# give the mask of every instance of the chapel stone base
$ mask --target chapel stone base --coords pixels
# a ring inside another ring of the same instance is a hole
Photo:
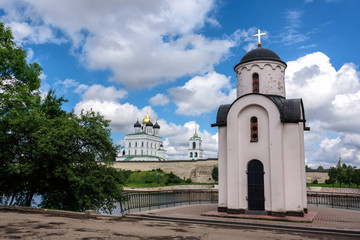
[[[303,211],[288,211],[284,212],[272,211],[260,211],[241,209],[232,209],[225,207],[218,207],[218,209],[217,211],[221,213],[226,213],[232,215],[244,214],[251,215],[266,215],[278,217],[293,216],[300,217],[304,217],[307,212],[308,214],[308,212],[307,208],[304,208]]]

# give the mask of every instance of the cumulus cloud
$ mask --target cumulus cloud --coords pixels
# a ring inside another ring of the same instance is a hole
[[[117,90],[113,87],[106,87],[98,85],[89,86],[82,96],[82,100],[75,105],[74,112],[79,115],[82,110],[91,110],[98,112],[111,122],[110,126],[112,131],[119,132],[126,134],[135,132],[133,126],[137,119],[141,122],[146,115],[148,113],[153,120],[157,120],[160,126],[160,135],[164,137],[164,146],[168,153],[169,160],[182,160],[187,159],[188,139],[194,134],[195,128],[195,122],[193,121],[188,122],[183,125],[178,125],[167,121],[163,119],[158,119],[158,115],[150,106],[146,106],[141,109],[134,105],[129,103],[120,103],[119,100],[121,100],[123,96],[122,90]],[[198,133],[203,140],[204,152],[204,157],[217,157],[217,135],[212,135],[205,130],[199,131],[201,125],[197,124]],[[112,97],[107,97],[108,95],[112,95]],[[121,140],[119,143],[123,143]]]
[[[129,87],[141,87],[152,86],[172,80],[187,74],[203,74],[209,71],[230,53],[229,49],[237,44],[238,37],[235,33],[231,35],[218,38],[207,37],[196,32],[208,25],[218,27],[219,23],[210,15],[215,6],[215,2],[207,0],[185,0],[180,2],[168,0],[138,1],[128,1],[66,0],[61,1],[31,0],[24,1],[14,0],[15,1],[0,2],[0,6],[5,12],[0,20],[13,27],[15,37],[21,41],[36,43],[55,42],[63,41],[57,37],[59,31],[64,33],[73,45],[73,53],[78,56],[86,66],[92,69],[110,69],[113,73],[111,80],[122,83]]]
[[[177,108],[176,113],[186,115],[199,115],[203,113],[207,113],[212,111],[218,108],[222,104],[226,103],[230,103],[234,101],[236,97],[236,89],[231,89],[230,78],[215,72],[211,72],[203,76],[197,76],[193,78],[186,82],[184,86],[169,89],[169,94],[171,97],[172,101],[176,104]]]
[[[307,164],[316,167],[320,165],[327,167],[336,165],[340,155],[345,163],[360,166],[360,131],[359,127],[360,113],[360,86],[359,75],[354,64],[350,63],[346,63],[338,71],[333,67],[329,57],[320,52],[315,52],[307,55],[296,60],[288,62],[288,67],[286,71],[286,76],[287,98],[302,98],[305,106],[305,112],[311,131],[305,133],[306,155]]]
[[[167,121],[160,119],[158,122],[160,126],[160,135],[165,136],[164,143],[164,147],[167,151],[167,153],[169,160],[188,160],[187,152],[189,147],[189,138],[194,135],[195,129],[195,123],[197,127],[198,134],[202,139],[202,144],[204,152],[204,158],[208,158],[217,157],[217,152],[218,142],[217,134],[212,135],[205,130],[201,131],[200,125],[193,122],[195,121],[190,121],[182,125],[177,125],[173,123],[168,123]]]
[[[96,84],[91,86],[90,86],[82,96],[83,100],[87,101],[88,100],[108,101],[113,101],[117,99],[121,99],[125,97],[127,95],[127,91],[123,90],[124,89],[117,90],[114,86],[106,87]]]
[[[168,97],[163,94],[160,93],[156,95],[149,100],[151,104],[155,106],[158,105],[163,106],[169,103],[170,99],[169,101]]]

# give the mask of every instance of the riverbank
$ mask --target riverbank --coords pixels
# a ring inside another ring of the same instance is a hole
[[[318,214],[312,223],[302,223],[269,221],[248,219],[230,219],[202,216],[201,213],[216,209],[217,204],[206,204],[202,205],[194,205],[170,208],[141,213],[127,217],[120,217],[104,216],[85,218],[71,217],[72,212],[68,212],[66,216],[52,215],[60,213],[36,209],[31,212],[19,212],[14,209],[5,211],[0,209],[0,233],[1,239],[88,239],[122,239],[131,240],[140,239],[144,240],[157,239],[161,240],[170,239],[189,240],[250,239],[357,239],[360,234],[360,212],[340,209],[320,208],[309,208],[310,212],[315,210]],[[73,216],[77,216],[85,213],[77,213]]]
[[[218,185],[177,185],[173,186],[156,187],[142,188],[138,188],[124,187],[124,191],[155,191],[174,190],[195,190],[214,189],[218,189]]]

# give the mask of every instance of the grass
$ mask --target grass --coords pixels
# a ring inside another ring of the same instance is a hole
[[[320,183],[316,184],[312,183],[306,183],[307,187],[325,187],[338,188],[358,188],[356,184],[351,184],[350,187],[349,186],[348,184],[341,184],[341,187],[339,183],[331,184]]]
[[[210,183],[194,183],[189,179],[184,180],[179,178],[179,177],[172,173],[168,173],[164,172],[160,169],[148,171],[125,171],[125,175],[127,180],[125,187],[140,188],[161,187],[165,186],[186,185],[213,185]]]

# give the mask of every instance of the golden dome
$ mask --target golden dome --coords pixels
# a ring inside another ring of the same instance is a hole
[[[148,112],[145,118],[144,118],[142,123],[145,124],[149,122],[149,120],[152,124],[152,121],[148,114]]]

